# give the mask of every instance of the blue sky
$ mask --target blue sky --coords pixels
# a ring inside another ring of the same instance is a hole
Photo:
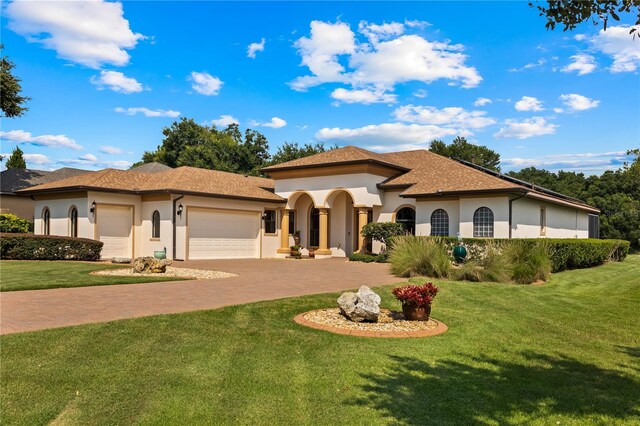
[[[628,35],[631,16],[609,26],[606,32],[587,23],[572,32],[546,31],[544,19],[524,2],[299,3],[241,2],[97,2],[13,2],[3,4],[1,27],[5,53],[14,61],[26,95],[32,97],[25,117],[1,120],[1,152],[6,155],[19,143],[30,168],[51,169],[66,166],[94,169],[106,167],[127,168],[162,142],[162,129],[181,117],[193,118],[199,123],[222,126],[233,120],[267,135],[272,152],[285,141],[303,143],[321,141],[329,145],[355,145],[381,152],[426,147],[434,137],[449,142],[457,135],[500,152],[504,171],[530,166],[597,173],[622,166],[627,149],[639,147],[640,135],[640,39]]]

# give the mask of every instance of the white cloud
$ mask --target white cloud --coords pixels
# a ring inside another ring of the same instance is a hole
[[[97,157],[95,155],[91,154],[87,154],[83,155],[78,158],[82,160],[94,162],[97,161]]]
[[[561,170],[581,172],[603,172],[604,170],[619,169],[625,162],[630,160],[630,156],[626,155],[626,151],[613,151],[615,152],[556,154],[530,158],[506,158],[501,160],[501,165],[507,169],[519,169],[527,167],[535,167],[553,171]]]
[[[256,126],[265,127],[275,128],[275,129],[284,127],[288,124],[285,120],[278,117],[272,117],[270,121],[268,122],[260,122],[253,120],[252,120],[248,123],[252,126]]]
[[[523,96],[520,100],[516,102],[514,106],[517,111],[541,111],[545,109],[542,106],[542,102],[538,99],[534,97],[527,96]]]
[[[233,124],[239,124],[239,120],[236,118],[230,115],[222,115],[217,119],[211,120],[212,124],[218,127],[226,128],[228,125]]]
[[[422,29],[426,27],[432,26],[432,24],[427,21],[419,20],[405,20],[405,25],[410,28],[417,28]]]
[[[635,38],[628,33],[632,28],[636,28],[636,31],[640,31],[640,26],[629,26],[622,25],[608,27],[606,31],[600,30],[590,41],[593,47],[600,52],[610,56],[614,60],[609,70],[614,73],[625,72],[635,72],[640,66],[640,49],[638,45],[637,35]]]
[[[556,108],[558,107],[554,108],[553,107],[553,111],[556,113],[563,113],[564,111],[564,109],[562,108]]]
[[[182,114],[179,111],[158,109],[154,110],[144,107],[131,107],[127,108],[117,107],[113,110],[116,112],[121,113],[132,116],[140,113],[147,117],[171,117],[173,118],[178,117]]]
[[[486,111],[468,111],[460,107],[448,107],[441,109],[428,106],[421,106],[407,105],[397,108],[393,113],[394,118],[399,121],[430,125],[435,125],[460,129],[479,128],[485,127],[496,123],[495,119],[486,116]]]
[[[539,60],[533,63],[529,63],[520,68],[512,68],[507,71],[511,72],[520,72],[528,69],[540,67],[548,62],[544,58],[540,58]]]
[[[262,38],[260,43],[255,42],[251,43],[248,47],[247,53],[247,57],[251,58],[255,58],[257,52],[264,51],[265,47],[265,38]]]
[[[101,146],[99,151],[106,154],[113,155],[122,154],[123,150],[117,147],[109,146]]]
[[[51,160],[45,155],[41,154],[23,154],[23,157],[28,164],[44,165],[51,164]]]
[[[93,76],[90,78],[90,82],[95,85],[96,85],[100,91],[106,87],[113,91],[128,94],[141,92],[145,88],[135,79],[130,77],[126,77],[123,73],[114,71],[103,71],[100,72],[100,76]]]
[[[124,17],[122,3],[99,0],[95,1],[67,1],[63,2],[43,1],[16,1],[6,4],[4,11],[10,19],[9,28],[15,32],[25,37],[28,41],[42,44],[45,48],[55,50],[59,57],[77,63],[93,68],[98,68],[104,64],[122,66],[129,63],[130,57],[126,50],[134,47],[144,36],[131,30],[128,21]]]
[[[5,132],[0,130],[0,139],[18,143],[16,144],[27,143],[37,146],[41,146],[53,148],[69,148],[75,150],[81,150],[84,148],[75,142],[76,141],[64,135],[46,135],[34,136],[29,132],[21,130],[13,130]]]
[[[586,39],[586,35],[582,34],[578,34],[574,36],[574,39],[578,41],[581,41]]]
[[[448,41],[440,42],[427,40],[419,35],[405,34],[407,27],[412,28],[408,23],[372,24],[362,21],[359,26],[359,32],[366,37],[368,41],[360,41],[347,23],[342,22],[330,23],[312,20],[311,25],[310,37],[301,37],[294,44],[302,58],[302,65],[309,69],[310,74],[298,77],[288,84],[295,90],[304,91],[311,87],[326,83],[343,83],[351,86],[351,90],[392,91],[396,84],[411,81],[419,81],[427,83],[442,79],[466,88],[477,86],[482,79],[475,68],[466,65],[467,56],[462,53],[464,47],[459,44],[452,44]]]
[[[428,92],[424,89],[417,89],[413,94],[414,97],[421,98],[426,98],[428,94]]]
[[[492,100],[488,98],[480,97],[479,99],[478,97],[474,103],[474,106],[484,106],[488,104],[492,103]]]
[[[569,57],[574,61],[561,69],[562,72],[577,72],[578,75],[585,75],[590,73],[594,71],[597,66],[596,61],[594,56],[586,54],[579,54]]]
[[[201,94],[210,96],[218,94],[223,84],[223,81],[216,77],[208,73],[204,72],[197,72],[193,71],[187,79],[192,82],[192,87],[196,92]]]
[[[599,105],[600,101],[589,98],[582,95],[576,94],[562,94],[559,98],[569,110],[574,111],[581,111],[590,109],[595,108]]]
[[[398,36],[404,33],[405,29],[405,25],[397,22],[378,24],[373,24],[366,21],[361,21],[358,26],[358,29],[361,34],[365,35],[372,44],[376,44],[380,41],[389,39],[395,36]]]
[[[505,127],[501,128],[498,132],[493,135],[496,138],[508,138],[525,139],[536,136],[540,136],[550,134],[554,134],[558,126],[548,122],[542,117],[532,117],[532,118],[521,120],[508,119],[504,121]]]
[[[375,103],[395,103],[397,98],[396,94],[387,93],[383,90],[362,89],[358,90],[349,90],[342,88],[337,88],[331,93],[331,97],[341,102],[348,103],[370,104]]]
[[[380,151],[388,151],[408,149],[424,148],[429,141],[446,136],[451,136],[459,134],[455,129],[449,129],[432,125],[427,125],[396,123],[382,123],[384,124],[370,125],[354,129],[342,128],[324,128],[319,130],[315,135],[317,140],[329,142],[341,142],[363,146]]]

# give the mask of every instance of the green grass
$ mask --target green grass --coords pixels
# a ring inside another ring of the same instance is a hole
[[[68,261],[13,261],[1,260],[0,265],[0,291],[9,291],[43,289],[90,286],[139,283],[180,280],[179,278],[147,277],[133,277],[103,276],[89,275],[92,271],[121,268],[122,265],[118,266],[104,263]]]
[[[596,424],[640,424],[640,338],[638,317],[640,302],[640,256],[630,256],[625,262],[554,274],[549,283],[541,286],[435,281],[442,288],[432,307],[434,317],[447,323],[450,331],[438,336],[420,339],[370,339],[336,335],[299,326],[291,320],[298,312],[335,305],[336,294],[301,297],[185,314],[151,317],[1,337],[1,415],[3,424],[154,424],[424,424],[447,425],[486,424],[573,425]],[[387,308],[399,309],[387,286],[377,288]]]

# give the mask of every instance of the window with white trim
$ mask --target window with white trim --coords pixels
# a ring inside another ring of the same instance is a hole
[[[491,209],[487,207],[479,207],[475,212],[473,218],[473,238],[482,238],[486,237],[491,238],[494,236],[494,215]]]
[[[155,210],[152,215],[152,238],[160,238],[160,214],[158,210]]]
[[[430,223],[431,223],[431,236],[449,236],[449,218],[447,212],[443,209],[437,209],[432,212]]]

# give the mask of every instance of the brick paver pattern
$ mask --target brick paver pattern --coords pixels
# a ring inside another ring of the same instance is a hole
[[[7,292],[0,293],[0,334],[5,334],[162,314],[177,313],[218,308],[225,306],[290,297],[354,289],[364,284],[370,286],[402,282],[388,272],[388,265],[348,262],[344,259],[310,260],[257,259],[253,260],[210,260],[175,262],[172,266],[213,270],[236,273],[237,277],[213,280],[199,280],[54,289]]]

